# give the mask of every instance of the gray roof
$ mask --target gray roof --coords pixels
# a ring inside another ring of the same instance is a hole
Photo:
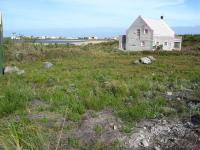
[[[154,19],[149,19],[142,17],[141,17],[149,27],[153,30],[154,34],[154,36],[168,36],[173,37],[175,36],[175,32],[169,27],[165,21],[161,19],[156,19],[158,20]]]

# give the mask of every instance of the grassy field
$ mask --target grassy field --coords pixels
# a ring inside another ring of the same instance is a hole
[[[16,45],[10,41],[6,41],[4,46],[5,48],[5,66],[13,65],[25,70],[25,74],[21,75],[11,74],[0,77],[0,147],[8,150],[15,149],[19,150],[24,149],[50,149],[51,145],[57,145],[55,149],[61,149],[59,146],[59,137],[53,142],[47,133],[55,132],[59,133],[62,129],[59,125],[50,130],[41,124],[48,123],[53,119],[62,117],[71,122],[80,123],[84,114],[91,110],[98,112],[107,109],[112,109],[116,117],[121,119],[125,125],[122,132],[129,132],[129,128],[133,126],[135,122],[146,119],[163,118],[168,117],[172,118],[181,117],[188,117],[192,113],[181,102],[168,102],[162,95],[167,92],[180,92],[188,89],[192,89],[196,96],[200,96],[199,90],[200,88],[200,57],[189,53],[174,52],[168,53],[164,52],[148,53],[150,52],[136,53],[124,53],[117,51],[117,42],[113,42],[84,46],[62,45],[32,45],[28,43],[24,43]],[[153,55],[157,60],[149,65],[135,65],[133,62],[143,56],[148,56]],[[71,137],[67,142],[72,148],[77,149],[80,147],[79,141]],[[44,69],[41,64],[45,61],[53,63],[53,67],[49,69]],[[99,149],[101,144],[97,142],[93,145],[93,149]],[[94,130],[99,134],[102,129],[97,126]],[[62,130],[68,130],[73,127],[69,126]],[[41,117],[41,114],[45,114],[49,117]],[[172,107],[174,109],[165,109]],[[199,113],[195,110],[193,113]]]

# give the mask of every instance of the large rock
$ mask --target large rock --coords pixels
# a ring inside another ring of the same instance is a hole
[[[15,73],[19,75],[21,75],[25,73],[25,71],[24,70],[20,70],[18,67],[14,66],[8,66],[4,68],[4,74],[10,74]]]
[[[156,59],[152,56],[147,56],[149,57],[145,57],[138,59],[140,60],[135,60],[135,61],[131,63],[133,64],[150,64],[153,62],[151,61],[156,61]]]
[[[140,62],[141,61],[138,60],[134,61],[134,64],[140,64]]]
[[[43,64],[43,68],[48,69],[52,67],[54,65],[52,63],[48,62],[44,62]]]
[[[4,73],[6,74],[15,73],[19,71],[19,70],[20,69],[15,66],[6,66],[4,69]]]
[[[143,64],[151,64],[151,59],[147,57],[142,57],[144,58],[140,58],[140,62]]]

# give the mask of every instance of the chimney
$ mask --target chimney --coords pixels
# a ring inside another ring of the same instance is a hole
[[[164,20],[164,16],[161,16],[160,19],[163,20]]]

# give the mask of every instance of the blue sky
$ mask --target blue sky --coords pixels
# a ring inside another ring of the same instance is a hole
[[[181,27],[186,32],[190,32],[186,30],[193,27],[200,27],[200,0],[0,0],[0,9],[3,13],[4,19],[4,25],[5,35],[8,36],[13,32],[29,35],[44,35],[67,36],[79,36],[88,35],[109,36],[115,35],[123,33],[139,14],[147,17],[154,18],[158,18],[163,14],[167,23],[173,27]]]

